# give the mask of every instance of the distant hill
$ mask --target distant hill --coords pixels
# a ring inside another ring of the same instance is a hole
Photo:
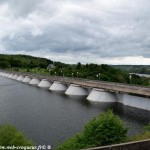
[[[150,65],[111,65],[112,67],[123,70],[124,71],[126,71],[130,73],[145,74],[150,74]]]

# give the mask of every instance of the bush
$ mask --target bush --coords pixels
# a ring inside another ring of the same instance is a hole
[[[124,127],[123,123],[120,119],[119,117],[114,115],[111,110],[110,110],[105,113],[100,114],[99,116],[93,119],[86,125],[85,126],[83,132],[80,133],[73,137],[74,138],[69,139],[62,144],[57,146],[57,150],[77,150],[79,149],[93,147],[106,145],[120,143],[126,141],[127,137],[127,128]]]
[[[10,125],[0,125],[0,146],[14,146],[12,145],[17,146],[33,146],[33,145],[32,141],[26,139],[26,137],[14,127]]]

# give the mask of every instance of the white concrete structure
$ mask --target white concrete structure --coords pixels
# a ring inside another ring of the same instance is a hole
[[[6,74],[6,73],[4,73],[3,75],[5,78]]]
[[[29,83],[29,84],[34,85],[38,85],[40,82],[37,78],[33,78]]]
[[[14,77],[13,76],[13,74],[11,74],[7,77],[10,78]]]
[[[24,76],[26,77],[21,81],[25,83],[29,83],[31,80],[32,79],[28,76]]]
[[[5,77],[6,73],[4,73],[1,75]]]
[[[87,100],[99,102],[117,102],[117,98],[115,94],[116,93],[111,93],[106,91],[102,89],[94,89],[96,88],[92,89],[92,90],[87,98]]]
[[[8,72],[6,75],[7,79],[10,74]]]
[[[3,72],[2,75],[4,77],[6,73]]]
[[[54,81],[54,82],[50,88],[49,89],[53,91],[62,91],[62,92],[66,91],[68,87],[66,87],[68,86],[60,82],[56,81]]]
[[[19,75],[19,78],[18,76],[17,81],[21,81],[25,78],[24,77],[23,75]]]
[[[5,78],[6,73],[4,71],[3,75]]]
[[[5,77],[8,77],[10,75],[7,73],[6,72]]]
[[[50,82],[46,79],[42,79],[40,83],[39,82],[38,87],[46,88],[50,88],[52,84],[51,82]]]
[[[18,75],[16,74],[12,76],[12,79],[16,80],[18,77]]]
[[[148,98],[131,95],[125,94],[116,93],[118,94],[116,94],[118,98],[118,102],[128,106],[134,107],[146,110],[149,110],[150,112],[150,99]]]
[[[85,96],[89,94],[87,89],[80,86],[79,85],[71,84],[67,90],[66,90],[65,94],[69,95],[78,96]]]
[[[7,73],[6,72],[5,77],[8,77],[9,74]]]
[[[3,72],[0,72],[1,77],[3,74]]]

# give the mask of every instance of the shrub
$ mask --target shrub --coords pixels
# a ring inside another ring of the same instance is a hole
[[[17,146],[31,146],[33,145],[32,141],[28,140],[24,135],[23,133],[19,132],[16,128],[11,125],[0,125],[0,146],[14,146],[12,145]]]
[[[77,150],[79,149],[93,147],[106,145],[119,143],[124,142],[127,138],[127,131],[128,129],[124,127],[123,123],[120,119],[119,117],[114,115],[111,110],[101,114],[93,119],[86,125],[85,124],[84,130],[80,133],[74,136],[73,138],[69,139],[62,144],[57,146],[57,150]]]

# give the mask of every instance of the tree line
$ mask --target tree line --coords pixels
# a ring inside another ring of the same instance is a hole
[[[41,58],[25,55],[7,55],[1,54],[0,57],[0,68],[4,69],[9,68],[33,68],[37,67],[42,68],[46,68],[51,61],[52,60],[44,59],[46,58]]]
[[[111,82],[115,82],[131,84],[135,84],[140,85],[149,86],[150,79],[143,77],[138,77],[140,76],[133,74],[130,78],[129,72],[117,68],[109,65],[104,64],[100,65],[91,63],[89,64],[82,64],[79,62],[76,64],[67,64],[59,62],[54,62],[51,60],[44,58],[35,57],[26,55],[7,55],[1,54],[0,57],[0,68],[3,69],[15,70],[16,71],[31,72],[41,74],[50,75],[54,75],[67,77],[78,78],[84,78],[94,80],[98,80]],[[53,64],[53,67],[47,68],[50,64]]]

